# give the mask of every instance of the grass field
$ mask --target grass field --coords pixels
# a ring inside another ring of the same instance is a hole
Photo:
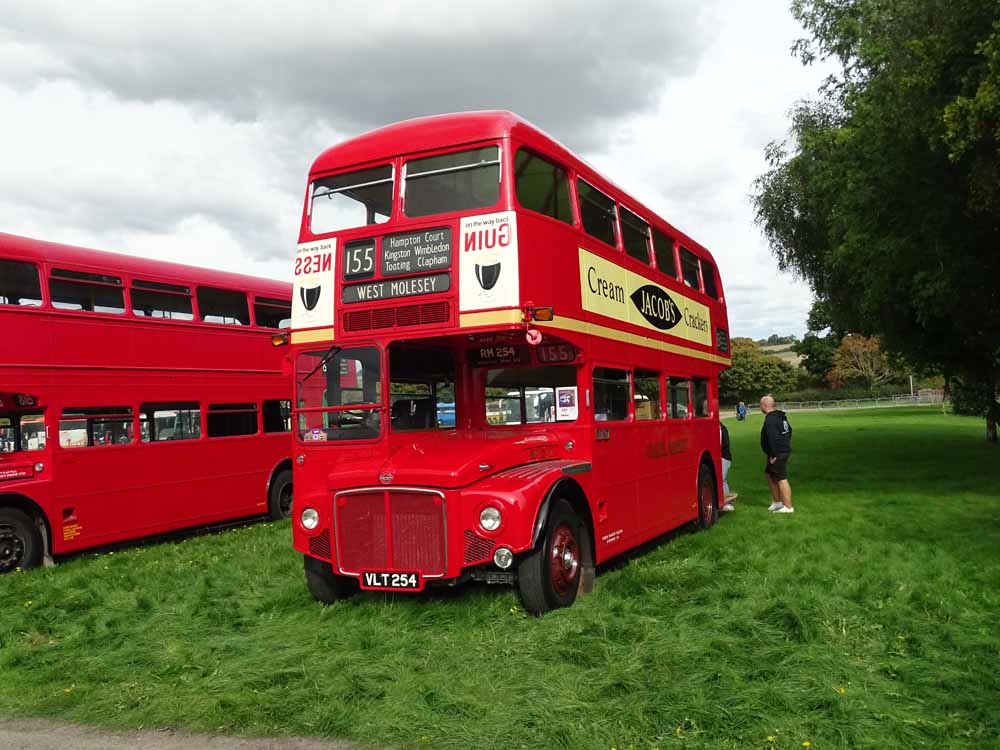
[[[582,748],[586,749],[709,748],[735,749],[934,748],[1000,749],[1000,450],[984,444],[982,423],[924,407],[822,414],[792,414],[796,450],[790,466],[796,514],[771,516],[757,440],[759,416],[747,423],[729,422],[736,461],[730,476],[739,507],[709,533],[685,534],[599,576],[596,591],[569,608],[538,619],[524,615],[512,590],[486,587],[418,599],[368,594],[325,609],[311,601],[304,587],[300,560],[288,546],[288,524],[260,524],[216,535],[78,558],[59,566],[0,578],[0,716],[50,716],[119,728],[178,726],[197,731],[334,737],[405,748]]]

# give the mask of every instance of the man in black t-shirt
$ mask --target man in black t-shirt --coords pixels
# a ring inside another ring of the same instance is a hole
[[[763,397],[760,402],[760,410],[765,416],[761,431],[760,442],[762,450],[766,455],[765,471],[769,484],[773,501],[769,508],[771,512],[786,513],[793,513],[790,485],[787,476],[787,464],[791,451],[792,429],[784,412],[776,408],[774,398],[769,395]]]

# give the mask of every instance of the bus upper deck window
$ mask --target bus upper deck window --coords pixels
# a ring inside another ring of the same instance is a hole
[[[694,289],[700,289],[699,278],[699,268],[698,257],[682,246],[680,250],[681,264],[684,284]]]
[[[620,214],[622,241],[626,254],[646,264],[650,263],[649,245],[650,227],[644,220],[624,207],[620,207]]]
[[[588,234],[614,247],[616,243],[615,231],[616,217],[614,200],[582,180],[578,180],[578,190],[581,218],[584,230]]]
[[[567,177],[563,168],[523,148],[516,153],[514,169],[515,179],[515,189],[518,201],[522,207],[535,211],[567,223],[572,224],[573,220]]]
[[[718,299],[719,295],[715,279],[715,270],[713,264],[704,259],[701,259],[702,276],[703,280],[705,293],[714,299]]]
[[[314,235],[386,222],[391,214],[394,178],[392,165],[384,165],[316,179],[310,187],[310,230]]]
[[[249,325],[250,321],[249,311],[246,294],[242,292],[208,287],[198,287],[196,294],[198,303],[201,320],[212,323],[221,323],[231,325]]]
[[[676,260],[674,254],[674,244],[673,240],[664,234],[654,229],[653,236],[654,251],[658,270],[667,275],[676,279],[678,275],[676,265]]]
[[[424,216],[448,212],[490,207],[496,204],[499,198],[500,174],[500,151],[497,145],[409,160],[404,167],[404,213],[410,217]]]
[[[38,306],[42,305],[42,298],[38,272],[35,265],[31,263],[7,260],[0,260],[0,305]]]
[[[118,314],[125,313],[124,294],[121,278],[108,275],[55,268],[50,271],[49,287],[52,304],[58,309]]]

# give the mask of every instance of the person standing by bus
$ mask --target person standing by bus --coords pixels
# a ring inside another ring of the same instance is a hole
[[[738,493],[732,493],[728,484],[727,476],[732,463],[732,458],[729,432],[724,424],[720,422],[721,453],[722,465],[722,472],[724,496],[724,504],[721,510],[727,512],[735,510],[732,501],[738,497]]]
[[[780,513],[793,513],[790,485],[787,476],[787,464],[791,451],[792,429],[784,412],[776,408],[774,398],[768,394],[760,400],[760,410],[765,416],[761,431],[760,444],[766,458],[765,471],[769,484],[773,501],[768,511]]]

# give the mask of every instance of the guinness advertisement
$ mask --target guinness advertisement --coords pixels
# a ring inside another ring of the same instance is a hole
[[[333,238],[298,245],[295,260],[293,286],[292,315],[292,329],[302,329],[328,327],[332,329],[334,322],[334,296],[335,280],[334,273],[336,242]]]
[[[344,286],[342,290],[342,303],[347,304],[375,301],[384,299],[417,296],[448,291],[450,287],[450,273],[440,273],[395,280],[378,281]]]
[[[399,276],[431,271],[437,271],[450,268],[452,259],[451,228],[436,228],[427,230],[389,235],[383,238],[381,249],[381,276]]]
[[[713,344],[710,325],[710,315],[708,307],[674,290],[669,290],[650,280],[586,250],[579,247],[580,286],[582,307],[586,310],[642,327],[666,333],[709,347]]]

